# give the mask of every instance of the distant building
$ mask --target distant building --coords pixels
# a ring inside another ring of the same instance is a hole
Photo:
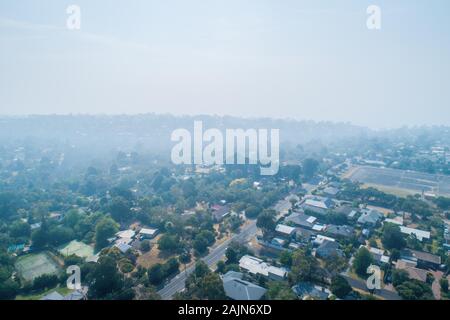
[[[143,228],[139,231],[139,235],[141,239],[153,239],[158,233],[158,229],[152,228]]]
[[[226,296],[234,300],[260,300],[262,296],[266,293],[266,289],[247,281],[242,280],[243,274],[238,272],[228,271],[222,278],[223,284]]]
[[[135,231],[128,229],[129,230],[125,230],[117,232],[116,235],[119,238],[126,238],[133,239],[135,236]]]
[[[220,222],[231,213],[231,211],[228,205],[215,205],[210,209],[212,209],[212,213],[213,217],[216,222]]]
[[[323,194],[324,194],[328,196],[334,197],[338,194],[340,190],[337,188],[331,187],[327,187],[323,190]]]

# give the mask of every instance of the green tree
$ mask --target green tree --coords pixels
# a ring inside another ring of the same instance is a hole
[[[407,271],[400,269],[394,269],[392,272],[392,282],[395,288],[396,287],[400,285],[409,280],[409,275]]]
[[[176,251],[179,247],[179,243],[177,235],[163,234],[158,241],[158,249],[162,251],[171,252],[172,252]]]
[[[363,278],[367,278],[368,274],[367,273],[367,268],[372,264],[373,260],[371,255],[369,251],[365,247],[361,247],[354,256],[353,267],[355,271],[359,276]]]
[[[284,282],[274,281],[272,281],[268,283],[268,289],[266,293],[267,298],[270,300],[297,300],[297,297],[290,287]]]
[[[15,221],[10,227],[10,231],[9,229],[10,235],[11,237],[16,238],[24,237],[27,238],[29,237],[31,233],[31,229],[29,224],[21,221]]]
[[[319,261],[314,257],[305,251],[305,250],[299,249],[294,251],[292,257],[292,266],[290,274],[289,272],[289,277],[292,283],[296,283],[302,281],[308,281],[321,280],[323,276],[323,271],[320,267]]]
[[[162,264],[158,263],[150,267],[150,268],[148,271],[148,278],[151,284],[156,285],[156,286],[162,283],[164,279],[165,275],[164,269]]]
[[[265,211],[258,216],[256,225],[259,228],[263,231],[264,236],[266,237],[272,233],[274,232],[276,225],[273,214]]]
[[[168,261],[164,263],[163,268],[165,277],[168,277],[179,272],[179,267],[180,265],[177,258],[171,257]]]
[[[382,237],[381,239],[384,247],[388,249],[395,249],[399,250],[403,249],[406,245],[406,241],[403,234],[401,233],[400,228],[399,226],[391,223],[386,223],[383,227],[383,232]]]
[[[257,218],[260,213],[262,212],[262,208],[257,206],[251,205],[245,209],[245,214],[247,218],[252,219]]]
[[[118,231],[118,227],[116,222],[112,219],[108,217],[103,217],[105,218],[100,219],[97,224],[95,228],[95,244],[97,249],[101,249],[105,247],[109,244],[108,239],[114,236]]]
[[[116,261],[110,256],[106,255],[100,257],[92,273],[91,281],[89,287],[89,294],[92,298],[97,299],[111,299],[115,293],[120,293],[123,288],[123,279],[117,268]]]
[[[292,252],[285,250],[280,254],[280,258],[279,259],[281,264],[285,266],[290,267],[292,266]]]
[[[440,281],[439,281],[442,292],[447,293],[449,292],[449,282],[447,278],[441,278]]]
[[[117,196],[112,199],[109,209],[112,217],[117,221],[126,221],[130,219],[131,217],[131,204],[125,198],[121,196]]]
[[[434,299],[432,291],[430,286],[417,280],[413,279],[414,280],[405,281],[400,285],[396,287],[398,293],[403,299],[408,300],[432,300]]]
[[[331,292],[339,298],[342,299],[346,297],[352,290],[352,289],[347,280],[343,277],[339,275],[335,275],[332,279],[330,288]]]
[[[316,173],[319,166],[319,162],[317,160],[309,158],[306,158],[302,163],[302,165],[303,173],[306,179],[311,179]]]
[[[8,279],[5,281],[0,282],[0,300],[13,300],[16,296],[19,290],[19,284],[11,279]]]

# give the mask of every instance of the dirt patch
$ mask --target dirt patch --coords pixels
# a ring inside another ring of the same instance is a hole
[[[157,263],[163,263],[167,260],[161,258],[160,253],[156,245],[153,245],[151,250],[150,251],[139,256],[137,260],[137,264],[145,268],[148,268]]]

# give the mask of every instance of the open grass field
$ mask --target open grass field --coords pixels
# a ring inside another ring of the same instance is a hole
[[[342,177],[344,177],[356,182],[360,182],[368,186],[372,186],[385,192],[403,196],[410,194],[421,194],[422,192],[431,193],[442,196],[450,196],[450,176],[395,169],[364,166],[356,166],[358,167],[353,167]]]
[[[19,257],[15,265],[15,267],[21,277],[28,281],[31,281],[40,276],[44,274],[57,274],[60,270],[56,262],[51,259],[47,253],[43,252],[44,253],[29,254]]]
[[[74,240],[69,243],[58,248],[58,250],[61,254],[65,256],[69,256],[73,254],[77,256],[82,258],[86,258],[91,257],[94,253],[94,248],[82,242],[81,242]]]

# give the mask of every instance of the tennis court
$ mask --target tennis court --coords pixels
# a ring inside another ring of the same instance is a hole
[[[19,257],[16,263],[15,262],[15,267],[20,276],[26,280],[31,281],[40,276],[46,274],[56,274],[59,272],[59,268],[57,264],[45,253],[39,253],[37,254],[30,254],[23,256]]]
[[[94,249],[90,246],[82,242],[81,242],[74,240],[69,243],[57,249],[62,255],[66,256],[75,255],[82,258],[87,258],[93,255],[94,253]]]

